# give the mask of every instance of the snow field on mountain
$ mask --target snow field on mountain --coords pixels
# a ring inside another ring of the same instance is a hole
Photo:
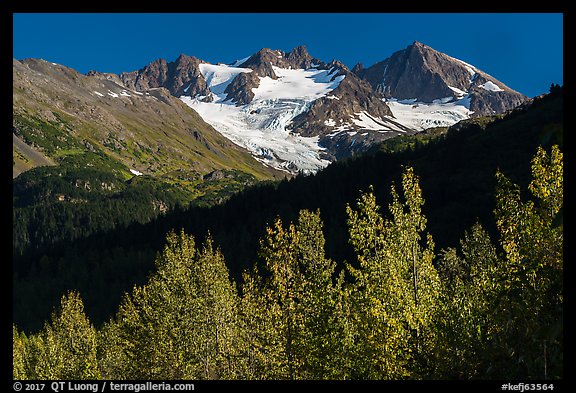
[[[446,99],[442,99],[436,100],[432,103],[426,103],[418,102],[414,99],[408,100],[401,100],[391,99],[386,102],[391,110],[395,118],[399,123],[418,130],[422,130],[432,127],[445,127],[450,126],[464,119],[468,119],[473,112],[469,110],[470,104],[470,98],[467,96],[461,99],[450,102]]]
[[[261,113],[249,113],[254,110],[252,104],[241,107],[237,107],[227,103],[208,103],[199,101],[204,97],[192,98],[184,96],[180,97],[183,102],[197,111],[201,117],[232,142],[249,150],[260,162],[278,169],[292,171],[296,168],[306,172],[314,172],[328,165],[329,161],[321,158],[320,154],[323,149],[318,144],[318,137],[303,137],[289,133],[286,129],[267,128],[261,126],[269,120]],[[277,108],[278,117],[286,113]],[[275,108],[267,108],[267,112],[271,112]]]
[[[252,69],[246,68],[231,67],[224,65],[216,65],[201,63],[199,67],[201,73],[204,77],[211,92],[215,94],[221,98],[225,97],[224,92],[226,88],[238,74],[252,72]]]
[[[310,69],[306,70],[302,69],[284,69],[273,66],[274,73],[279,77],[276,80],[269,77],[260,78],[260,83],[258,87],[253,89],[254,95],[254,101],[260,100],[281,99],[299,99],[308,102],[310,102],[326,95],[337,87],[344,78],[344,76],[338,76],[332,82],[331,80],[334,75],[335,69],[326,70]]]
[[[239,68],[222,65],[201,64],[200,69],[213,95],[213,102],[202,102],[203,97],[192,98],[185,96],[180,97],[183,102],[197,111],[201,117],[231,141],[249,150],[259,161],[281,170],[314,172],[328,165],[330,161],[321,158],[321,153],[324,149],[318,145],[318,137],[304,137],[290,133],[286,128],[293,118],[309,109],[311,102],[326,95],[338,86],[345,76],[339,76],[331,80],[337,70],[299,69],[286,69],[272,67],[278,78],[261,77],[259,86],[253,89],[254,98],[250,104],[237,107],[233,102],[227,101],[224,91],[231,81],[241,72],[252,72],[247,68]]]

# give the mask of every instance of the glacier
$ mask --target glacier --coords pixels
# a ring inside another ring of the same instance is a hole
[[[249,150],[256,159],[269,166],[292,173],[296,172],[313,173],[328,165],[331,161],[324,158],[322,153],[325,149],[318,144],[319,137],[305,137],[291,132],[286,128],[296,116],[308,110],[312,102],[327,95],[339,85],[345,76],[336,76],[337,69],[333,68],[326,70],[314,68],[306,69],[285,69],[274,66],[273,69],[278,78],[260,77],[260,82],[257,88],[253,88],[254,98],[248,105],[238,106],[229,100],[224,92],[226,88],[239,73],[252,71],[251,69],[224,65],[200,64],[200,71],[206,80],[212,96],[212,102],[203,102],[204,96],[193,97],[181,96],[181,100],[199,113],[201,117],[218,131],[233,142]]]

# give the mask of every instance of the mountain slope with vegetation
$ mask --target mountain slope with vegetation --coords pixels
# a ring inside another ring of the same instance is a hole
[[[563,156],[557,144],[548,151],[539,146],[531,161],[530,198],[521,197],[521,188],[498,170],[494,214],[501,251],[478,222],[465,231],[458,247],[435,251],[435,243],[422,208],[425,203],[418,176],[410,166],[403,169],[399,186],[391,185],[387,212],[383,212],[372,190],[360,194],[355,203],[346,206],[347,239],[353,248],[354,259],[340,267],[325,253],[324,225],[318,211],[300,210],[297,221],[287,225],[277,218],[260,241],[259,253],[261,264],[245,270],[241,281],[231,280],[223,254],[209,237],[200,245],[184,231],[168,233],[161,253],[155,257],[155,270],[144,284],[135,286],[124,297],[115,315],[97,329],[86,316],[81,295],[74,291],[62,296],[61,306],[38,334],[25,335],[13,324],[13,379],[226,379],[312,379],[490,379],[552,380],[563,379],[563,227],[554,223],[563,205]]]
[[[354,202],[360,190],[367,191],[372,184],[377,199],[383,204],[390,202],[389,186],[392,181],[399,182],[404,166],[411,166],[419,177],[425,203],[422,209],[428,220],[427,227],[434,238],[437,250],[456,246],[465,230],[479,221],[493,239],[497,237],[498,229],[492,213],[495,208],[496,171],[502,172],[525,190],[531,179],[530,160],[539,146],[561,141],[563,114],[563,99],[561,89],[505,116],[471,119],[447,129],[438,129],[414,136],[392,139],[381,145],[380,151],[335,163],[315,175],[298,177],[274,183],[262,183],[233,196],[225,203],[212,207],[178,207],[146,224],[135,224],[73,240],[52,240],[37,248],[24,247],[14,254],[15,292],[14,319],[19,327],[28,331],[38,331],[63,293],[75,289],[81,293],[91,320],[99,327],[116,310],[122,295],[136,284],[144,284],[149,273],[155,271],[154,260],[156,253],[162,249],[164,236],[171,230],[183,229],[200,240],[209,234],[226,257],[226,262],[233,278],[237,279],[258,260],[258,249],[266,228],[279,216],[283,222],[295,221],[301,209],[320,210],[324,226],[326,255],[340,266],[355,259],[355,252],[348,240],[345,205]],[[24,243],[28,233],[26,228],[14,226],[14,239]]]
[[[127,89],[116,75],[93,72],[83,75],[72,69],[42,60],[26,59],[21,61],[13,60],[13,201],[16,232],[25,231],[26,236],[14,238],[14,246],[18,253],[30,246],[37,247],[61,240],[73,240],[99,231],[128,226],[131,222],[145,222],[180,205],[185,206],[192,201],[197,204],[210,205],[221,202],[244,187],[262,180],[281,178],[285,175],[264,166],[252,158],[248,152],[230,142],[202,120],[198,114],[161,88],[138,93]]]
[[[129,169],[173,181],[180,180],[184,183],[184,176],[194,178],[218,169],[239,170],[253,175],[258,179],[271,178],[274,172],[264,167],[256,161],[244,150],[230,142],[202,120],[200,116],[163,88],[153,89],[138,93],[127,89],[116,75],[92,72],[85,76],[72,69],[41,60],[28,59],[21,61],[13,60],[13,110],[14,120],[13,133],[29,145],[56,161],[64,161],[66,157],[92,152],[100,155],[105,159],[118,162],[118,171],[127,178],[132,177]]]

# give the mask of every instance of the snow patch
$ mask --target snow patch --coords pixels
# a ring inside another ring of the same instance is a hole
[[[444,104],[450,102],[454,100],[454,97],[450,96],[451,97],[446,97],[434,100],[433,101],[434,104]]]
[[[250,57],[249,55],[248,57],[242,58],[244,59],[237,60],[232,64],[230,65],[233,67],[237,67],[247,61]]]
[[[470,111],[470,96],[466,95],[460,99],[449,102],[442,102],[443,98],[432,103],[414,102],[404,102],[407,100],[401,100],[391,99],[387,101],[396,121],[408,127],[418,130],[423,130],[432,127],[448,127],[462,120],[469,118],[473,111]]]
[[[255,93],[254,100],[280,99],[300,99],[308,101],[312,101],[326,95],[337,87],[344,78],[343,75],[337,77],[332,81],[329,75],[333,70],[299,69],[285,69],[273,66],[273,70],[279,79],[273,79],[269,77],[261,77],[259,86],[251,91]]]
[[[208,86],[211,91],[218,96],[221,100],[225,99],[226,95],[224,92],[226,88],[238,74],[252,72],[253,70],[249,68],[232,67],[225,65],[216,65],[203,63],[199,65],[199,67],[201,73],[205,79]]]
[[[464,97],[468,93],[458,88],[450,86],[448,86],[450,89],[456,93],[458,98],[460,98]]]
[[[346,123],[341,124],[339,127],[335,128],[333,133],[331,134],[328,135],[337,134],[341,132],[353,129],[353,126],[349,123],[346,122]],[[342,120],[341,121],[342,123]]]
[[[478,86],[488,91],[495,92],[503,91],[503,89],[502,89],[494,83],[490,81],[486,81],[488,82]]]
[[[144,174],[136,170],[132,169],[130,169],[130,172],[135,175],[137,176],[141,176]]]
[[[97,91],[95,91],[93,92],[99,96],[104,97],[104,94],[101,93]]]
[[[331,99],[340,100],[340,98],[334,95],[327,95],[326,98]]]
[[[372,130],[376,131],[385,129],[387,130],[390,128],[383,124],[384,120],[380,119],[376,119],[376,118],[370,115],[365,111],[359,113],[355,113],[356,118],[352,118],[353,123],[362,129],[367,130]]]
[[[119,96],[118,94],[113,92],[110,90],[109,89],[107,94],[115,98],[118,98]]]
[[[345,131],[343,130],[340,130],[336,131],[326,135],[328,137],[332,138],[341,133]]]
[[[327,119],[329,120],[325,120],[324,123],[327,126],[333,127],[337,124],[336,123],[333,119]]]
[[[120,94],[121,96],[130,97],[132,96],[125,90],[122,90]]]
[[[417,102],[417,98],[412,98],[410,99],[405,99],[397,101],[398,102],[402,104],[410,104],[415,103]],[[392,100],[394,100],[393,97]]]

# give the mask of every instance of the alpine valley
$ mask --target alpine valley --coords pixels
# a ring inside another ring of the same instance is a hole
[[[14,206],[30,213],[32,222],[24,221],[32,233],[15,239],[15,249],[22,250],[30,244],[37,247],[50,240],[76,238],[132,222],[143,223],[176,207],[190,204],[208,206],[222,202],[245,187],[262,181],[315,173],[334,161],[366,152],[374,146],[396,136],[410,136],[435,127],[447,127],[465,119],[504,113],[530,100],[474,66],[439,52],[419,42],[366,69],[358,63],[351,71],[337,59],[327,63],[310,55],[303,45],[288,52],[264,48],[252,55],[229,64],[213,64],[182,54],[173,62],[159,59],[136,71],[114,74],[91,71],[84,75],[65,66],[39,59],[13,60],[13,156]],[[48,228],[32,223],[47,214],[54,216],[54,224]],[[88,214],[97,205],[100,215]],[[40,208],[48,211],[33,219]],[[64,228],[55,223],[69,222]]]
[[[549,94],[528,98],[479,68],[416,42],[367,67],[359,63],[350,69],[341,61],[314,58],[303,45],[286,51],[264,48],[241,59],[214,64],[186,54],[116,74],[93,70],[83,74],[67,66],[40,59],[13,59],[13,376],[14,380],[325,379],[563,379],[563,87],[552,83]]]

